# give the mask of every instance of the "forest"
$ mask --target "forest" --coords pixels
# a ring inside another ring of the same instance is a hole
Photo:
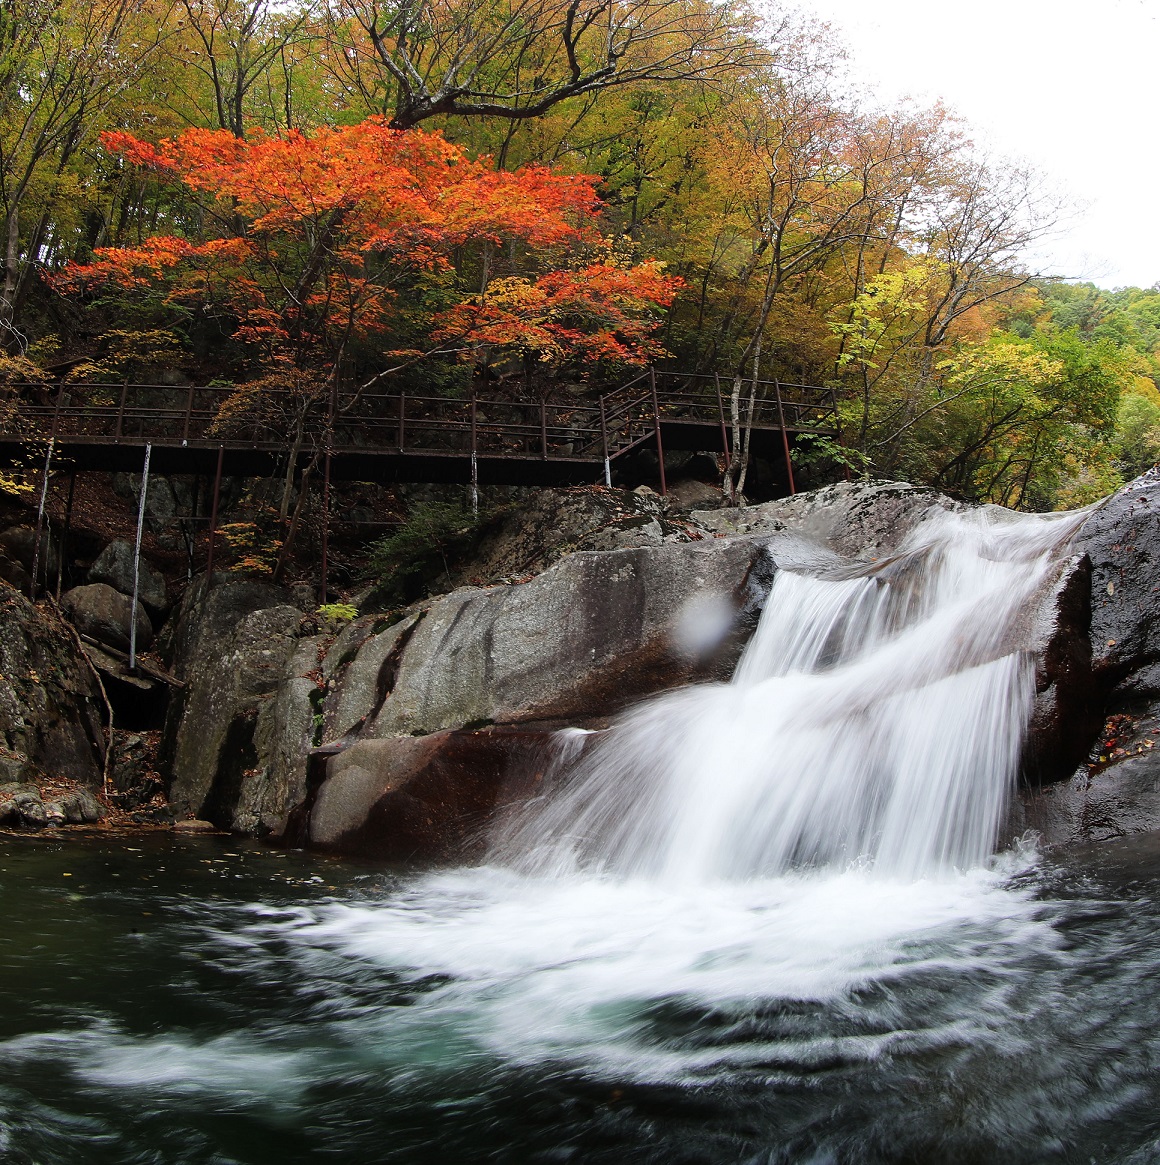
[[[1025,255],[1066,220],[1067,207],[1038,173],[978,149],[965,125],[941,106],[881,108],[845,81],[842,45],[828,28],[791,11],[703,0],[214,0],[6,0],[0,8],[0,183],[3,217],[0,380],[10,414],[25,394],[58,381],[228,385],[219,427],[260,422],[311,439],[293,420],[332,393],[354,401],[371,386],[462,397],[474,391],[532,400],[590,396],[644,363],[728,376],[737,417],[752,383],[770,378],[837,389],[842,435],[800,445],[796,455],[819,476],[887,476],[932,485],[956,497],[1032,510],[1067,509],[1102,497],[1160,458],[1160,288],[1107,290],[1034,270]]]

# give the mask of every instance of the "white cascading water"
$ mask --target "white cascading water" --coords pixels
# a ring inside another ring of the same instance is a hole
[[[1038,595],[1057,567],[1059,549],[1083,514],[1021,515],[993,507],[965,513],[936,512],[917,527],[896,555],[859,571],[837,560],[823,578],[779,570],[759,625],[729,684],[696,686],[649,701],[576,756],[578,739],[564,740],[551,791],[521,815],[497,843],[494,856],[536,875],[564,876],[581,872],[689,883],[769,877],[793,868],[868,866],[892,877],[908,879],[982,864],[994,849],[1034,697],[1034,671],[1026,627]]]

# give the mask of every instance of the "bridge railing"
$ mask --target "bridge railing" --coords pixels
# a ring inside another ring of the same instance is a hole
[[[429,454],[592,459],[616,456],[655,435],[658,420],[729,426],[728,391],[732,383],[710,375],[645,371],[602,398],[561,402],[519,402],[400,393],[341,394],[337,399],[330,440],[332,450],[392,450]],[[256,408],[228,413],[222,406],[243,389],[229,384],[179,387],[154,384],[75,383],[48,390],[38,385],[14,386],[20,398],[16,430],[6,435],[23,439],[52,436],[98,442],[148,442],[208,446],[285,448],[298,430],[310,444],[325,435],[332,403],[327,394],[263,388]],[[763,428],[828,431],[836,430],[837,408],[834,391],[811,386],[759,380],[742,384],[742,421]]]

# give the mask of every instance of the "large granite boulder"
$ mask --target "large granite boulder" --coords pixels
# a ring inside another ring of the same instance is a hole
[[[869,558],[887,554],[931,508],[955,505],[934,492],[892,483],[831,486],[822,500],[807,496],[744,511],[697,512],[693,520],[672,525],[655,495],[639,494],[639,512],[626,515],[623,497],[610,516],[598,491],[573,491],[566,527],[572,537],[594,549],[574,551],[529,580],[492,587],[469,587],[413,607],[396,621],[364,616],[345,631],[326,660],[325,748],[319,749],[309,802],[297,816],[293,835],[304,844],[340,851],[429,859],[462,857],[491,813],[531,778],[549,729],[567,724],[599,728],[627,706],[658,692],[693,682],[728,678],[763,606],[778,566],[831,571],[854,546]],[[480,573],[521,572],[549,560],[550,512],[532,503],[526,540],[513,530],[480,549]]]
[[[117,540],[107,545],[88,570],[89,583],[105,583],[125,595],[131,596],[133,591],[135,546],[126,540]],[[161,614],[169,608],[164,577],[143,557],[138,566],[138,598],[154,615]]]
[[[468,860],[479,855],[486,826],[505,804],[525,800],[535,789],[549,763],[554,733],[516,728],[496,728],[478,731],[444,731],[425,736],[361,740],[333,755],[296,823],[291,840],[319,849],[396,861]]]
[[[291,604],[288,590],[253,581],[227,581],[207,590],[203,581],[186,593],[167,641],[177,675],[186,685],[171,705],[165,733],[165,749],[171,776],[170,799],[176,816],[208,820],[220,827],[247,834],[280,833],[290,808],[304,797],[307,754],[314,741],[317,698],[321,695],[319,666],[328,640],[305,632],[303,612]]]
[[[105,583],[94,583],[71,589],[62,596],[61,606],[80,634],[119,651],[129,651],[133,619],[132,599]],[[144,652],[152,643],[154,634],[152,624],[142,604],[136,608],[136,649]]]
[[[33,780],[37,771],[96,787],[101,781],[104,738],[102,723],[103,706],[94,676],[69,629],[49,605],[37,607],[8,585],[0,582],[0,781],[19,782]]]
[[[1048,843],[1094,842],[1160,828],[1160,471],[1153,469],[1118,492],[1090,514],[1073,541],[1072,549],[1090,565],[1089,693],[1084,726],[1090,754],[1075,758],[1078,765],[1066,781],[1033,789],[1021,800],[1016,825],[1037,830]]]
[[[705,611],[740,609],[748,579],[763,558],[763,544],[756,539],[718,540],[617,551],[575,553],[524,584],[482,589],[466,587],[436,601],[411,625],[389,696],[367,724],[365,736],[382,737],[496,723],[587,720],[613,713],[649,694],[697,680],[728,675],[738,651],[687,651],[691,623],[706,618]],[[373,638],[359,652],[381,652]],[[720,619],[721,639],[730,626]]]
[[[718,534],[769,534],[788,529],[845,557],[871,561],[893,552],[932,509],[953,510],[966,507],[932,489],[889,480],[834,484],[804,493],[749,507],[692,511],[690,517],[702,527]]]

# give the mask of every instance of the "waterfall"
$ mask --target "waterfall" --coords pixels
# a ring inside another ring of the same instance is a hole
[[[1060,550],[1085,514],[1025,515],[988,507],[970,512],[933,511],[888,559],[863,564],[835,559],[827,569],[778,570],[761,619],[729,683],[695,686],[646,701],[605,734],[565,734],[544,795],[522,810],[494,842],[493,857],[528,873],[555,877],[579,873],[697,883],[774,876],[795,868],[867,868],[907,880],[984,863],[997,842],[1035,695],[1031,627],[1041,597],[1058,572]]]

